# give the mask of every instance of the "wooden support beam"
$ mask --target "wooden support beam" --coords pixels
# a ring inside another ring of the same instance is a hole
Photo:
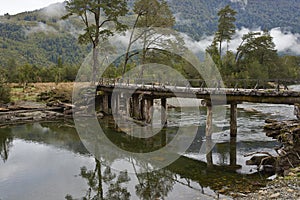
[[[206,127],[206,155],[207,165],[208,167],[213,166],[212,149],[212,138],[211,140],[212,132],[212,106],[209,102],[207,105],[207,110]]]
[[[139,95],[133,95],[132,98],[132,102],[133,114],[133,118],[138,119],[140,119],[140,108],[139,99]]]
[[[152,122],[153,108],[153,99],[147,99],[146,102],[147,109],[145,110],[147,110],[146,113],[146,123],[150,123],[149,124]]]
[[[167,99],[165,98],[161,98],[161,123],[162,125],[166,125],[167,123]]]
[[[120,95],[116,93],[115,95],[114,93],[112,100],[111,98],[112,104],[112,112],[113,114],[117,114],[119,113],[120,105],[119,107],[120,102],[119,101]]]
[[[237,164],[237,156],[236,141],[236,137],[232,137],[234,138],[230,138],[230,166],[236,166]]]
[[[167,136],[166,129],[162,129],[160,132],[161,136],[161,147],[163,147],[167,145]]]
[[[206,138],[211,138],[212,134],[212,107],[211,105],[207,105],[207,111],[206,126]]]
[[[212,140],[211,137],[206,137],[206,157],[207,165],[208,167],[212,167],[213,165],[212,149],[213,148],[212,144]]]
[[[126,116],[128,117],[132,117],[132,114],[131,109],[132,111],[131,106],[131,97],[126,96],[125,98],[126,100],[126,104],[125,102],[126,106],[125,104],[126,108]]]
[[[103,108],[103,112],[108,115],[110,114],[109,111],[109,94],[106,94],[106,92],[103,96],[102,104]]]
[[[237,133],[237,103],[231,103],[230,112],[230,136],[232,137],[236,137]]]

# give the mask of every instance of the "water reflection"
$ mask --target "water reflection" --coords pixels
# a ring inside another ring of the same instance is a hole
[[[12,146],[13,137],[11,133],[10,129],[0,129],[0,154],[1,158],[3,161],[4,163],[8,158],[10,149]]]
[[[26,185],[23,189],[35,196],[31,196],[26,199],[40,199],[41,195],[45,199],[85,199],[179,199],[214,198],[221,193],[228,194],[232,192],[246,192],[259,187],[265,184],[265,179],[257,173],[251,174],[241,174],[231,167],[237,165],[236,154],[237,145],[233,140],[226,146],[218,144],[210,155],[215,155],[215,152],[222,152],[221,157],[230,161],[228,166],[215,165],[212,158],[208,168],[206,162],[181,156],[177,161],[162,169],[149,172],[145,169],[149,168],[149,163],[142,161],[135,157],[124,157],[124,155],[114,155],[114,152],[104,152],[100,158],[96,159],[92,157],[82,144],[72,124],[65,123],[40,123],[9,127],[1,129],[1,155],[5,155],[6,163],[0,165],[0,199],[21,199],[24,192],[15,192],[15,186]],[[107,132],[110,139],[127,150],[136,150],[143,147],[131,142],[136,139],[112,129],[111,122],[105,120],[104,125],[111,130]],[[144,148],[153,149],[163,146],[173,138],[172,128],[161,132],[161,134],[151,140],[147,139],[143,141]],[[17,172],[11,175],[4,181],[4,177],[8,175],[3,172],[16,165],[25,172],[21,173]],[[202,142],[200,132],[190,150],[198,152]],[[26,167],[26,171],[19,167],[31,162],[34,166]],[[114,170],[118,164],[124,169],[120,171]],[[129,168],[133,169],[134,173],[128,173]],[[34,187],[43,188],[38,192]],[[4,196],[11,194],[16,194],[12,197]],[[229,153],[230,159],[225,158]],[[20,145],[27,146],[22,149]],[[10,155],[12,159],[7,160]],[[41,177],[45,181],[40,181]],[[155,158],[160,161],[161,158]],[[3,145],[5,140],[5,148]]]
[[[88,187],[85,196],[81,199],[88,200],[96,199],[103,200],[120,199],[125,200],[130,199],[130,194],[127,189],[127,188],[123,186],[124,183],[128,183],[130,181],[130,177],[128,175],[127,171],[123,171],[119,172],[118,176],[112,171],[110,166],[106,166],[104,170],[102,167],[101,162],[95,159],[95,168],[88,170],[86,166],[81,167],[80,172],[81,177],[86,180]],[[69,193],[64,199],[71,200],[75,199]],[[104,194],[103,184],[107,184],[107,192]]]

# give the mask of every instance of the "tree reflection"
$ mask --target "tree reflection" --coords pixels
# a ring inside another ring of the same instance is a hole
[[[84,165],[81,169],[80,176],[87,181],[89,188],[88,188],[85,196],[80,199],[85,200],[113,200],[111,199],[118,200],[126,200],[130,199],[130,193],[126,190],[128,189],[122,185],[130,181],[127,171],[121,171],[118,176],[111,170],[110,166],[106,166],[102,173],[102,167],[101,162],[95,159],[96,164],[94,170],[88,170]],[[71,200],[75,200],[72,196],[68,194],[64,199]],[[105,183],[107,189],[105,196],[103,189]]]
[[[162,169],[157,171],[150,172],[139,174],[137,174],[137,179],[138,177],[139,184],[135,186],[137,196],[141,199],[149,200],[156,199],[163,199],[167,196],[169,192],[173,190],[173,187],[175,183],[175,179],[170,171]]]
[[[4,163],[8,158],[9,154],[9,149],[12,147],[13,137],[11,134],[10,130],[6,129],[1,129],[0,134],[0,155]]]

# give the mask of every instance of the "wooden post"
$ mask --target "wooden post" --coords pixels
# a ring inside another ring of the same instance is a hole
[[[235,103],[231,103],[230,112],[230,136],[232,137],[236,137],[237,133],[237,103],[233,102]]]
[[[212,138],[211,140],[212,132],[212,106],[209,101],[209,103],[207,103],[207,110],[206,127],[206,155],[207,165],[208,167],[213,166],[212,149]]]
[[[167,123],[167,99],[165,98],[161,98],[161,123],[162,125],[166,125]]]
[[[109,114],[109,101],[108,103],[109,99],[109,95],[108,94],[104,94],[103,97],[102,105],[103,107],[103,111],[105,114]]]
[[[131,108],[131,97],[126,96],[125,98],[126,100],[125,99],[126,103],[125,101],[126,112],[126,116],[128,117],[132,117]]]
[[[147,99],[146,106],[147,106],[146,113],[146,123],[149,123],[149,125],[152,121],[152,109],[150,108],[153,108],[153,99]]]
[[[230,166],[234,166],[234,168],[237,164],[237,159],[236,144],[236,137],[232,137],[234,138],[230,138]]]
[[[207,166],[209,167],[213,166],[213,162],[212,151],[213,146],[212,145],[212,141],[211,137],[206,137],[206,156]]]
[[[145,111],[146,113],[146,107],[145,109],[146,106],[145,99],[143,98],[139,100],[140,109],[138,110],[140,110],[139,117],[140,120],[144,120],[146,118],[145,115],[146,117]]]
[[[206,126],[206,138],[211,138],[212,134],[212,107],[211,105],[207,105],[207,111]]]
[[[167,136],[166,129],[163,128],[160,132],[161,136],[161,147],[162,147],[166,146],[167,142]]]
[[[114,114],[118,114],[119,112],[119,94],[114,94],[113,96],[114,98],[112,100],[112,113]]]
[[[140,108],[139,99],[139,95],[134,95],[132,96],[133,112],[133,118],[138,119],[139,119],[140,115]]]

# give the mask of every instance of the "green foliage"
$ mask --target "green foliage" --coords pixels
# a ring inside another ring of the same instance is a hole
[[[175,25],[175,29],[181,32],[187,33],[188,35],[197,40],[201,38],[204,35],[213,35],[217,30],[217,14],[219,10],[227,5],[237,11],[236,20],[237,18],[236,24],[237,28],[245,27],[252,28],[260,27],[269,30],[276,27],[287,27],[293,32],[300,32],[300,0],[280,0],[276,1],[276,6],[274,0],[254,0],[248,1],[247,5],[240,2],[233,2],[229,0],[199,0],[195,1],[189,0],[179,0],[177,1],[173,0],[168,2],[172,11],[176,15],[179,20]]]
[[[133,10],[135,14],[140,15],[140,17],[137,24],[137,27],[152,27],[167,28],[172,27],[175,23],[175,18],[174,18],[169,6],[166,1],[162,0],[163,1],[153,0],[137,0],[135,2]]]
[[[66,19],[75,14],[75,15],[79,16],[83,23],[85,28],[84,33],[79,35],[78,39],[80,44],[86,44],[91,43],[93,47],[93,54],[92,77],[92,83],[94,83],[96,79],[97,68],[99,67],[98,52],[98,48],[100,40],[104,41],[115,34],[115,32],[120,31],[125,31],[128,27],[120,21],[119,18],[126,15],[128,11],[127,8],[127,2],[124,0],[92,0],[88,1],[84,0],[69,0],[67,2],[66,9],[68,13],[62,18]],[[93,21],[89,19],[89,16],[92,16]]]
[[[61,17],[64,13],[59,16],[47,16],[42,9],[31,12],[26,12],[15,15],[6,14],[0,17],[0,65],[3,72],[9,82],[23,82],[27,80],[31,82],[41,81],[45,82],[58,80],[65,81],[74,81],[78,67],[90,50],[92,45],[78,45],[77,40],[78,33],[83,30],[95,36],[97,30],[92,25],[90,29],[85,29],[84,25],[77,16],[69,16],[68,20],[62,22]],[[247,5],[239,3],[234,3],[229,0],[214,0],[210,1],[204,0],[190,1],[192,0],[169,1],[139,0],[140,4],[149,2],[148,11],[149,15],[147,25],[151,24],[155,27],[168,27],[172,26],[177,30],[187,33],[195,39],[200,39],[204,34],[209,35],[215,33],[218,29],[218,11],[228,5],[237,11],[235,23],[238,29],[243,26],[250,28],[259,26],[263,29],[270,29],[276,27],[287,27],[293,32],[300,32],[300,0],[284,0],[276,1],[276,9],[273,0],[250,0]],[[213,43],[207,50],[212,56],[216,64],[220,66],[220,70],[225,79],[238,78],[255,78],[259,77],[272,78],[299,78],[299,56],[277,56],[276,52],[272,45],[272,38],[266,35],[246,35],[236,54],[232,52],[225,52],[221,58],[218,54],[218,42]],[[132,11],[125,17],[119,17],[117,24],[107,23],[99,33],[105,37],[110,35],[110,31],[115,31],[117,26],[123,31],[123,24],[128,24],[134,20],[139,10],[144,12],[146,7],[140,7],[136,2],[136,14]],[[114,15],[115,11],[122,8],[121,14],[125,13],[125,2],[120,0],[114,1],[103,0],[103,5],[107,10],[101,14],[103,21]],[[108,73],[108,77],[119,76],[121,70],[117,67]],[[138,64],[136,56],[126,65],[126,70]],[[178,62],[173,66],[183,71],[186,67],[184,62]],[[34,72],[28,74],[20,74],[26,67]],[[135,0],[128,0],[129,8],[133,9]],[[142,27],[146,19],[144,15],[138,25]],[[60,57],[63,63],[63,67],[56,67]],[[154,15],[160,13],[158,21],[154,20]],[[86,3],[95,6],[95,0]],[[147,59],[151,59],[154,55],[150,52]],[[176,23],[174,20],[173,13],[176,18]],[[114,20],[117,16],[109,18]],[[259,48],[254,51],[254,47]]]
[[[225,82],[230,85],[230,81],[233,79],[256,79],[260,80],[275,79],[289,79],[298,78],[299,72],[299,64],[297,65],[299,61],[299,57],[287,56],[279,57],[277,53],[273,39],[268,31],[260,32],[249,32],[242,37],[242,41],[235,53],[227,50],[225,54],[221,54],[221,46],[222,40],[227,40],[229,43],[234,32],[234,26],[232,23],[234,20],[235,11],[233,11],[227,6],[219,11],[219,24],[217,32],[215,33],[215,37],[211,45],[206,50],[212,57],[219,69]],[[230,16],[221,19],[222,14]],[[219,46],[219,52],[217,45],[219,42]]]
[[[5,75],[5,72],[2,70],[1,69],[0,76],[0,104],[2,104],[10,102],[10,96],[11,98],[10,92],[10,88],[7,84],[7,79]]]
[[[227,5],[218,12],[219,19],[218,20],[218,29],[216,33],[215,32],[214,42],[215,40],[218,44],[219,42],[219,55],[222,56],[221,49],[222,51],[222,42],[225,41],[226,41],[228,44],[235,32],[236,26],[235,28],[234,22],[236,21],[235,14],[236,16],[236,11],[232,9],[229,5]]]

